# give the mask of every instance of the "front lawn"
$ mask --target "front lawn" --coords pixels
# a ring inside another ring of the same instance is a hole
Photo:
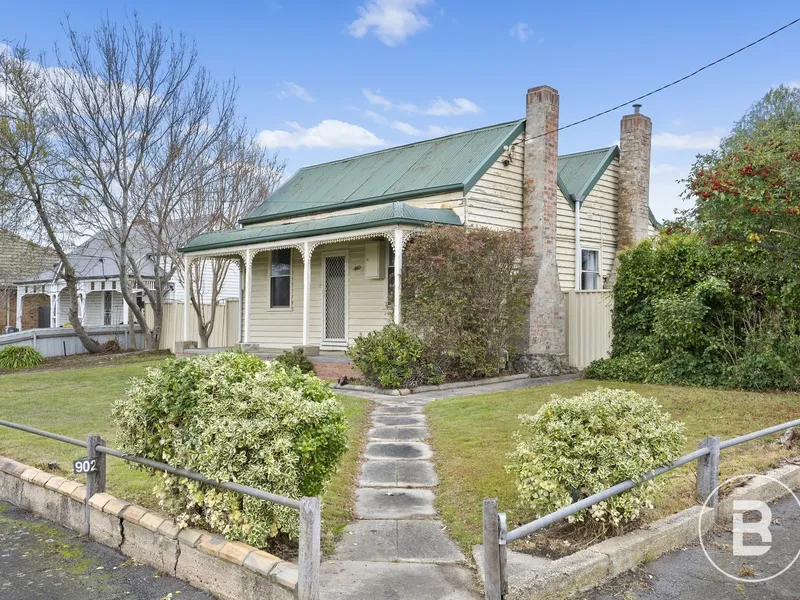
[[[0,418],[83,440],[92,433],[101,435],[111,447],[115,446],[116,436],[111,414],[112,403],[124,394],[129,378],[143,374],[146,367],[157,364],[164,356],[134,355],[117,359],[111,364],[105,361],[77,369],[21,372],[0,375]],[[351,519],[352,497],[358,465],[358,457],[366,436],[368,400],[339,395],[348,419],[349,449],[323,500],[324,506],[323,516],[328,530],[338,531]],[[45,470],[50,462],[57,462],[59,475],[71,477],[71,460],[86,455],[80,448],[0,426],[0,454]],[[108,493],[158,511],[158,506],[149,478],[144,472],[131,470],[125,462],[109,456],[107,476]]]
[[[481,506],[484,498],[497,497],[501,511],[507,512],[509,529],[533,519],[533,515],[517,504],[513,477],[505,472],[506,456],[515,446],[513,435],[519,428],[518,414],[533,413],[554,394],[570,397],[598,386],[629,389],[657,399],[674,418],[685,423],[687,431],[686,453],[696,449],[698,441],[710,435],[718,435],[722,440],[798,418],[800,414],[800,394],[765,394],[734,391],[576,380],[572,382],[469,397],[438,400],[426,405],[433,446],[436,453],[436,468],[441,480],[437,493],[437,506],[452,535],[465,551],[481,541]],[[772,436],[723,451],[721,459],[721,481],[737,474],[761,472],[792,454],[778,445]],[[695,463],[666,475],[666,492],[646,518],[653,520],[693,505],[696,480]]]

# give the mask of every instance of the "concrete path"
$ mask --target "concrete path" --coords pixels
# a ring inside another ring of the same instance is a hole
[[[12,505],[0,502],[0,597],[4,600],[73,600],[77,599],[112,600],[127,598],[134,600],[160,600],[166,598],[185,600],[213,600],[211,595],[198,590],[175,578],[158,574],[153,568],[141,565],[117,551],[77,536],[74,532],[34,516]]]
[[[402,599],[427,600],[472,600],[480,597],[473,572],[467,565],[467,559],[447,535],[434,507],[435,490],[438,480],[433,467],[433,452],[427,441],[429,434],[423,409],[425,404],[438,399],[489,393],[572,380],[574,376],[522,380],[397,397],[357,393],[351,394],[369,397],[375,404],[356,495],[356,522],[347,527],[337,548],[335,559],[324,562],[322,570],[322,600],[387,600]]]

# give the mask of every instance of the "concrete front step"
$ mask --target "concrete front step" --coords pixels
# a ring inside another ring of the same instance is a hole
[[[368,433],[368,439],[371,441],[424,441],[428,436],[428,431],[426,427],[407,427],[381,426],[370,429]]]
[[[431,487],[437,485],[439,481],[434,471],[432,462],[420,460],[405,461],[380,460],[365,462],[362,466],[361,474],[358,485],[362,487],[399,487],[403,488],[420,487]]]
[[[377,427],[382,426],[390,427],[391,426],[425,426],[425,416],[421,414],[395,415],[385,414],[373,414],[372,419],[373,425]]]
[[[432,450],[428,444],[417,442],[371,442],[367,444],[364,454],[364,457],[369,460],[426,460],[432,458]]]
[[[351,561],[327,561],[322,564],[321,575],[321,600],[475,600],[479,597],[474,588],[473,578],[469,569],[456,565],[394,563]]]
[[[425,489],[384,488],[358,488],[356,494],[355,513],[358,519],[392,520],[399,519],[411,519],[432,517],[436,515],[434,504],[434,495],[432,491]]]
[[[348,526],[337,548],[337,557],[342,560],[378,562],[395,562],[452,563],[464,561],[465,557],[445,533],[441,522],[430,520],[362,520]]]

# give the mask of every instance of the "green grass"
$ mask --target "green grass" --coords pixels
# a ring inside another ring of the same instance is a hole
[[[158,363],[163,357],[136,355],[115,359],[111,365],[107,361],[86,363],[92,365],[68,370],[33,371],[0,375],[0,418],[83,440],[90,434],[100,434],[111,447],[116,446],[116,431],[110,416],[113,402],[123,396],[129,379],[143,374],[145,368]],[[359,454],[366,436],[368,400],[339,395],[347,416],[350,447],[324,498],[323,516],[327,527],[337,533],[351,518],[354,485],[357,474]],[[72,478],[71,461],[86,454],[81,448],[0,426],[0,454],[33,466],[45,468],[50,461],[59,464],[58,474]],[[158,506],[148,474],[131,470],[125,462],[109,456],[107,476],[108,492],[116,496],[156,510]]]
[[[674,418],[687,424],[686,453],[696,449],[698,441],[712,434],[725,439],[798,418],[800,414],[800,394],[765,394],[696,388],[673,387],[578,380],[573,382],[477,396],[433,401],[426,407],[436,458],[436,468],[441,480],[437,493],[437,505],[454,539],[466,550],[481,540],[481,507],[483,498],[498,497],[501,511],[507,512],[509,528],[531,520],[534,516],[518,503],[513,477],[505,472],[506,456],[515,446],[513,433],[519,429],[518,415],[534,412],[554,394],[569,397],[599,386],[630,389],[657,399]],[[721,480],[737,474],[761,472],[791,454],[775,443],[774,438],[766,438],[723,451],[721,459]],[[652,520],[687,508],[694,503],[695,468],[693,464],[666,475],[666,490],[646,519]]]

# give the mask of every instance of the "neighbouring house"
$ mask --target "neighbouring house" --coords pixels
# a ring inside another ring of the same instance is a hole
[[[597,290],[611,284],[617,250],[649,236],[657,225],[648,207],[651,122],[638,108],[621,120],[620,145],[558,156],[558,91],[545,86],[528,90],[524,119],[302,168],[264,202],[241,220],[238,229],[201,234],[184,246],[186,273],[195,259],[221,258],[238,260],[244,275],[241,341],[264,351],[303,346],[312,354],[320,350],[344,350],[356,336],[400,320],[403,251],[410,238],[433,224],[527,230],[533,238],[533,257],[537,280],[531,303],[528,351],[535,355],[562,356],[566,353],[564,291]]]
[[[52,250],[5,230],[0,230],[0,332],[7,327],[20,327],[33,328],[39,326],[40,320],[49,312],[49,298],[44,294],[29,294],[23,303],[18,303],[16,281],[31,276],[45,268],[55,260],[55,254]]]
[[[131,317],[120,290],[121,280],[113,250],[102,234],[98,232],[69,253],[69,258],[77,276],[78,314],[83,326],[113,326],[128,325]],[[50,267],[26,278],[19,278],[16,282],[17,326],[21,331],[34,327],[55,328],[69,325],[70,298],[61,274],[62,266],[60,262],[51,262]],[[154,263],[143,244],[132,243],[132,256],[144,278],[154,277]],[[220,300],[239,297],[239,276],[236,265],[232,265],[222,285]],[[171,281],[165,302],[182,301],[185,292],[177,274]],[[27,303],[33,298],[41,302],[40,317],[36,323],[25,321],[19,314],[26,314]],[[202,298],[210,298],[210,265],[204,265]],[[129,276],[130,284],[141,308],[146,305],[146,297],[141,290],[136,290],[133,278]]]

